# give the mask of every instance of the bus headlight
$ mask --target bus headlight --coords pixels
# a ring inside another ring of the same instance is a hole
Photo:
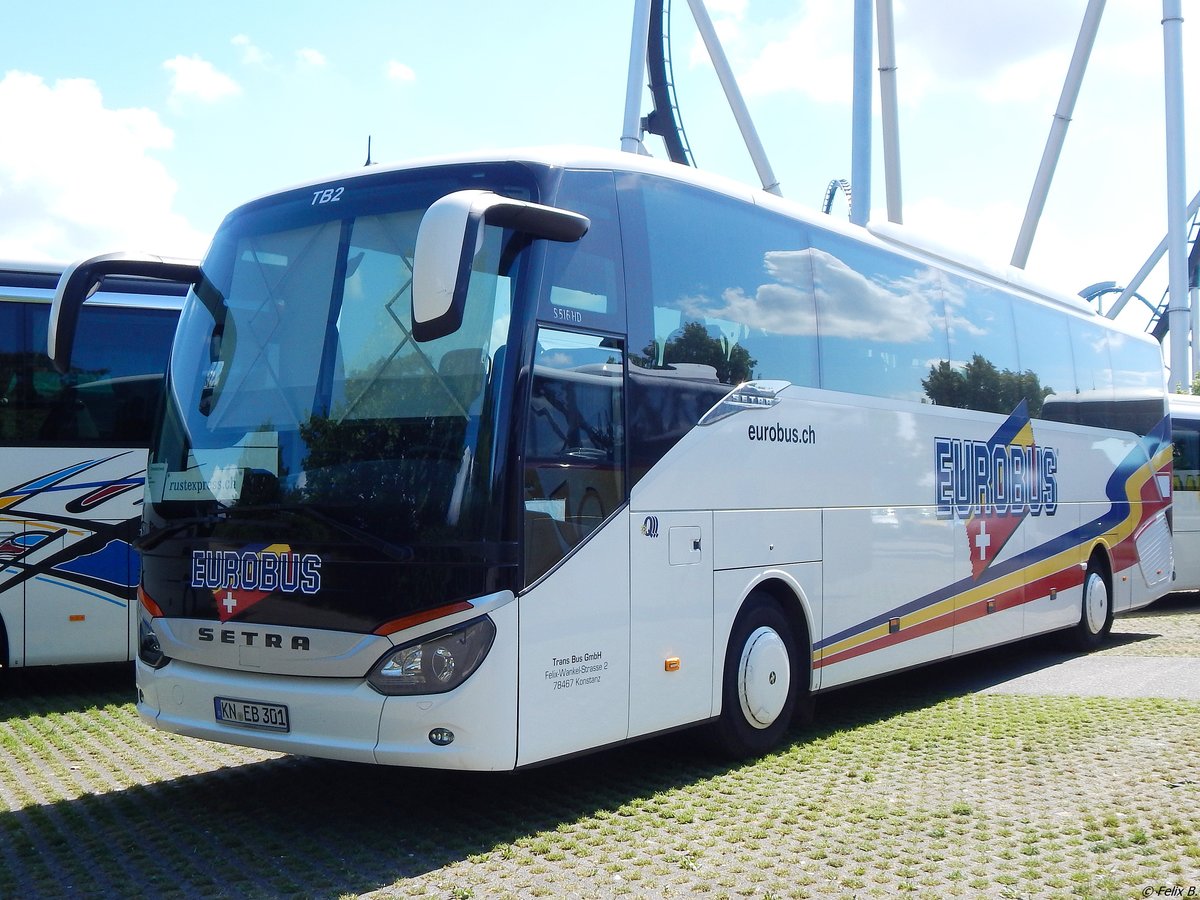
[[[141,661],[152,668],[156,669],[163,668],[171,659],[165,655],[150,621],[140,617],[139,622],[138,649],[138,656]]]
[[[496,629],[491,619],[485,616],[465,623],[431,637],[423,638],[388,652],[371,670],[366,678],[373,688],[385,695],[409,695],[442,693],[452,690],[464,682],[482,663],[492,645]]]

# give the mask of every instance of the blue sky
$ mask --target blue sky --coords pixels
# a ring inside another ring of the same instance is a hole
[[[485,148],[562,142],[619,148],[632,18],[632,0],[493,0],[290,2],[19,2],[0,0],[4,26],[0,36],[0,258],[67,260],[121,248],[197,257],[227,210],[264,192],[362,165],[370,134],[376,162]],[[905,220],[912,228],[998,266],[1009,260],[1087,0],[895,0]],[[1028,268],[1034,278],[1072,292],[1095,280],[1128,280],[1165,232],[1161,5],[1153,0],[1110,0]],[[816,209],[831,178],[850,178],[851,0],[709,0],[708,5],[785,195]],[[676,84],[685,125],[700,167],[754,183],[754,171],[682,0],[675,0],[672,22]],[[1188,134],[1188,199],[1200,185],[1200,133],[1192,120]],[[877,134],[872,218],[885,219],[880,147]],[[1193,52],[1185,96],[1200,110],[1200,57]],[[1184,25],[1185,48],[1200,46],[1199,15]],[[1161,272],[1142,291],[1156,301],[1166,285]],[[1200,8],[1185,0],[1185,17]]]

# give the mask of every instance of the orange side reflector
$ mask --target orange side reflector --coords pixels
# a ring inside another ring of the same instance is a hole
[[[69,622],[81,622],[85,621],[86,616],[82,614],[74,614],[69,616]]]
[[[664,669],[669,672],[679,671],[681,666],[681,660],[677,657],[672,657],[665,660]]]

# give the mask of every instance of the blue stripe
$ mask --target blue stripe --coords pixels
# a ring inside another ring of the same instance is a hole
[[[27,484],[21,486],[18,490],[31,493],[62,480],[95,465],[99,460],[87,460],[73,466],[53,472]]]
[[[127,603],[111,596],[93,591],[73,584],[52,579],[42,576],[38,576],[33,580],[40,581],[60,587],[64,587],[105,601],[123,608],[127,608]]]
[[[1028,550],[1000,564],[990,566],[979,580],[966,578],[875,616],[815,643],[813,649],[822,649],[886,623],[892,618],[917,612],[971,589],[1038,564],[1068,549],[1088,543],[1109,531],[1129,515],[1130,507],[1125,494],[1127,483],[1140,469],[1147,465],[1169,440],[1169,418],[1164,418],[1126,457],[1115,469],[1106,486],[1110,507],[1103,515],[1066,533]]]

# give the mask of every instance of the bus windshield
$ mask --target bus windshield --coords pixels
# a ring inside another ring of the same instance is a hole
[[[186,303],[169,372],[168,409],[149,468],[147,498],[153,506],[143,544],[175,536],[229,540],[230,531],[270,544],[285,541],[322,543],[327,570],[338,558],[395,563],[420,574],[402,595],[407,610],[453,599],[458,590],[423,571],[427,564],[462,565],[454,549],[473,542],[484,555],[500,540],[496,430],[502,420],[505,349],[525,238],[489,225],[474,265],[462,328],[440,339],[418,344],[410,334],[412,255],[421,216],[431,201],[452,190],[480,186],[481,172],[473,170],[409,182],[395,180],[302,192],[237,212],[224,223],[202,268],[203,277]],[[492,175],[487,187],[521,199],[531,197],[530,185]],[[359,610],[376,625],[389,610]],[[248,524],[252,517],[263,523],[261,534]],[[461,591],[479,593],[479,584],[463,585]]]

